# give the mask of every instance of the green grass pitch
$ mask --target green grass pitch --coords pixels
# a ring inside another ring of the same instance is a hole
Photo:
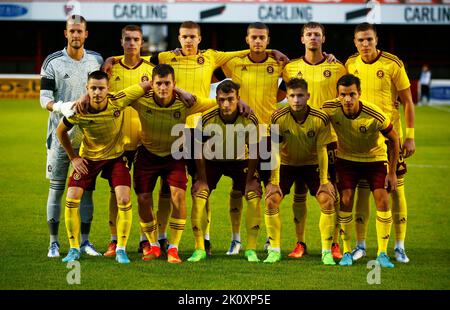
[[[229,245],[231,235],[227,204],[230,182],[224,178],[212,196],[213,219],[211,233],[213,257],[196,264],[184,262],[180,265],[172,265],[162,260],[143,262],[136,251],[139,239],[136,197],[133,193],[134,219],[128,250],[132,264],[125,266],[119,265],[112,258],[83,256],[81,260],[81,285],[69,285],[65,279],[69,270],[61,260],[47,258],[48,230],[46,223],[46,205],[48,182],[45,178],[45,139],[47,112],[41,109],[37,100],[0,100],[0,202],[1,212],[0,235],[0,289],[121,289],[200,290],[220,289],[227,290],[246,290],[361,289],[365,290],[426,289],[450,289],[450,219],[449,215],[450,195],[447,177],[450,171],[450,107],[416,107],[416,136],[417,152],[409,161],[406,188],[408,203],[408,231],[406,245],[411,262],[405,265],[398,262],[393,270],[381,270],[381,284],[368,285],[367,280],[368,269],[366,265],[376,254],[375,219],[372,212],[368,243],[368,257],[347,268],[322,266],[320,260],[320,239],[318,225],[319,208],[312,198],[308,196],[307,241],[310,255],[300,260],[287,259],[287,255],[295,244],[295,239],[291,208],[292,196],[286,197],[281,209],[283,226],[282,237],[283,261],[273,265],[247,263],[243,256],[227,257],[225,253]],[[95,208],[91,239],[99,250],[104,251],[109,240],[107,209],[108,189],[107,182],[99,177],[95,194]],[[181,257],[186,261],[195,247],[189,219],[180,246]],[[68,244],[62,215],[60,228],[61,254],[67,253]],[[262,248],[265,237],[265,228],[263,223],[258,243],[260,259],[265,257]],[[393,241],[391,237],[388,254],[393,255]],[[188,214],[190,214],[190,199],[188,199]],[[245,225],[241,236],[245,240]]]

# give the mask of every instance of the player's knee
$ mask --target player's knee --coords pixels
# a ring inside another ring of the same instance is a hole
[[[230,193],[230,198],[235,199],[241,199],[243,197],[243,193],[241,191],[237,190],[235,190],[233,189]]]
[[[351,194],[347,193],[343,193],[341,197],[341,205],[340,209],[347,212],[351,211],[353,206],[353,197]]]
[[[152,207],[152,194],[150,193],[140,193],[142,194],[138,194],[138,204],[140,208],[147,207],[145,208]]]
[[[127,205],[130,201],[130,197],[126,195],[122,195],[124,196],[117,196],[117,201],[118,205]]]
[[[319,203],[322,210],[324,210],[329,211],[334,210],[334,200],[332,196],[326,193],[322,192],[317,197],[317,199]]]
[[[266,208],[271,209],[278,209],[281,201],[281,197],[280,194],[276,193],[275,193],[270,196],[266,198],[265,202],[266,204]]]
[[[179,188],[172,188],[171,191],[171,196],[174,206],[178,206],[184,204],[185,202],[185,191]]]

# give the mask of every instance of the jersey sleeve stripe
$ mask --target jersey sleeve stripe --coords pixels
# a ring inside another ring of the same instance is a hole
[[[372,110],[364,109],[364,106],[362,110],[362,111],[369,115],[370,116],[371,116],[377,120],[382,123],[386,120],[385,119],[384,117],[380,117],[378,114],[374,113],[373,112]]]
[[[385,54],[385,52],[383,52],[381,56],[394,62],[400,67],[403,67],[403,64],[399,58],[393,55],[389,54]]]
[[[328,125],[329,121],[329,120],[326,114],[322,112],[316,111],[318,110],[311,109],[310,112],[311,115],[319,118],[323,121],[325,125]]]
[[[271,117],[271,122],[274,123],[281,117],[289,112],[289,107],[285,107],[280,110],[273,113]]]
[[[64,55],[62,51],[58,51],[48,56],[45,60],[42,67],[43,67],[44,72],[45,71],[49,63],[53,60],[60,57],[63,57]]]
[[[367,106],[363,105],[363,110],[369,111],[373,114],[378,116],[380,118],[385,119],[385,116],[381,113]]]

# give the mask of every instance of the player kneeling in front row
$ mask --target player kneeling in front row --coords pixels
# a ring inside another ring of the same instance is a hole
[[[281,259],[280,249],[281,239],[281,221],[279,215],[279,208],[283,195],[288,195],[294,182],[301,182],[307,185],[311,194],[316,197],[321,209],[321,214],[319,223],[322,245],[322,262],[326,265],[335,265],[331,251],[333,237],[336,220],[336,213],[334,207],[334,201],[335,193],[333,184],[328,181],[328,166],[327,145],[333,141],[328,117],[325,113],[308,105],[309,95],[306,80],[294,78],[287,83],[287,98],[289,105],[273,113],[271,119],[271,126],[272,156],[280,158],[281,166],[278,162],[274,170],[272,170],[270,182],[266,188],[266,200],[265,219],[270,247],[268,257],[264,262],[273,263]]]
[[[126,165],[126,158],[122,157],[124,150],[124,141],[122,133],[123,115],[123,108],[114,104],[119,101],[128,102],[134,101],[133,94],[129,94],[126,89],[114,95],[108,93],[108,75],[101,71],[95,71],[88,75],[87,90],[90,98],[88,112],[85,116],[79,114],[63,118],[57,129],[57,136],[68,155],[74,169],[69,179],[65,210],[65,222],[70,245],[70,250],[62,262],[71,262],[80,258],[80,221],[79,206],[82,195],[85,190],[94,190],[97,175],[102,171],[102,177],[108,179],[110,186],[114,188],[117,199],[118,208],[117,225],[118,239],[116,255],[116,260],[120,263],[126,263],[130,262],[125,250],[131,227],[132,217],[130,194],[131,178]],[[72,147],[67,133],[74,125],[78,125],[84,135],[80,150],[80,156],[77,156]],[[69,102],[64,104],[73,104]]]
[[[225,80],[219,84],[216,90],[216,99],[218,107],[210,110],[202,114],[202,120],[201,129],[197,126],[195,135],[196,143],[203,143],[203,147],[194,147],[197,172],[197,179],[192,189],[193,205],[191,216],[192,227],[196,244],[196,249],[188,261],[197,262],[206,258],[203,234],[206,224],[204,212],[210,191],[214,190],[222,175],[230,177],[233,181],[233,188],[237,189],[241,194],[246,196],[247,202],[247,214],[246,218],[247,234],[247,242],[245,256],[249,262],[259,262],[256,252],[256,243],[261,221],[260,211],[261,189],[255,172],[258,159],[258,121],[254,113],[247,118],[240,115],[238,107],[239,98],[239,85],[229,80]]]
[[[399,141],[398,136],[389,118],[384,115],[379,107],[360,100],[361,93],[360,80],[356,76],[349,74],[341,77],[337,84],[338,98],[325,102],[322,108],[328,115],[338,137],[336,168],[338,179],[338,185],[341,195],[341,205],[337,220],[341,226],[341,233],[344,245],[344,255],[339,264],[343,266],[352,266],[353,259],[351,253],[351,235],[354,224],[352,213],[355,189],[360,179],[367,180],[374,197],[377,210],[376,228],[377,232],[378,248],[377,260],[382,267],[392,268],[394,267],[386,253],[392,222],[392,215],[389,205],[388,190],[396,190],[397,183],[396,166],[399,154]],[[390,144],[389,153],[390,159],[388,168],[385,138],[389,139]]]

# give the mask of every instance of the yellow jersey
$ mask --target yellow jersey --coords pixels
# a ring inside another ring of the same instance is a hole
[[[322,109],[329,117],[332,125],[337,135],[338,139],[337,157],[351,161],[364,162],[387,161],[387,148],[384,135],[387,135],[393,128],[389,118],[375,105],[360,100],[358,113],[353,118],[349,118],[344,114],[342,105],[337,97],[337,99],[325,102]]]

